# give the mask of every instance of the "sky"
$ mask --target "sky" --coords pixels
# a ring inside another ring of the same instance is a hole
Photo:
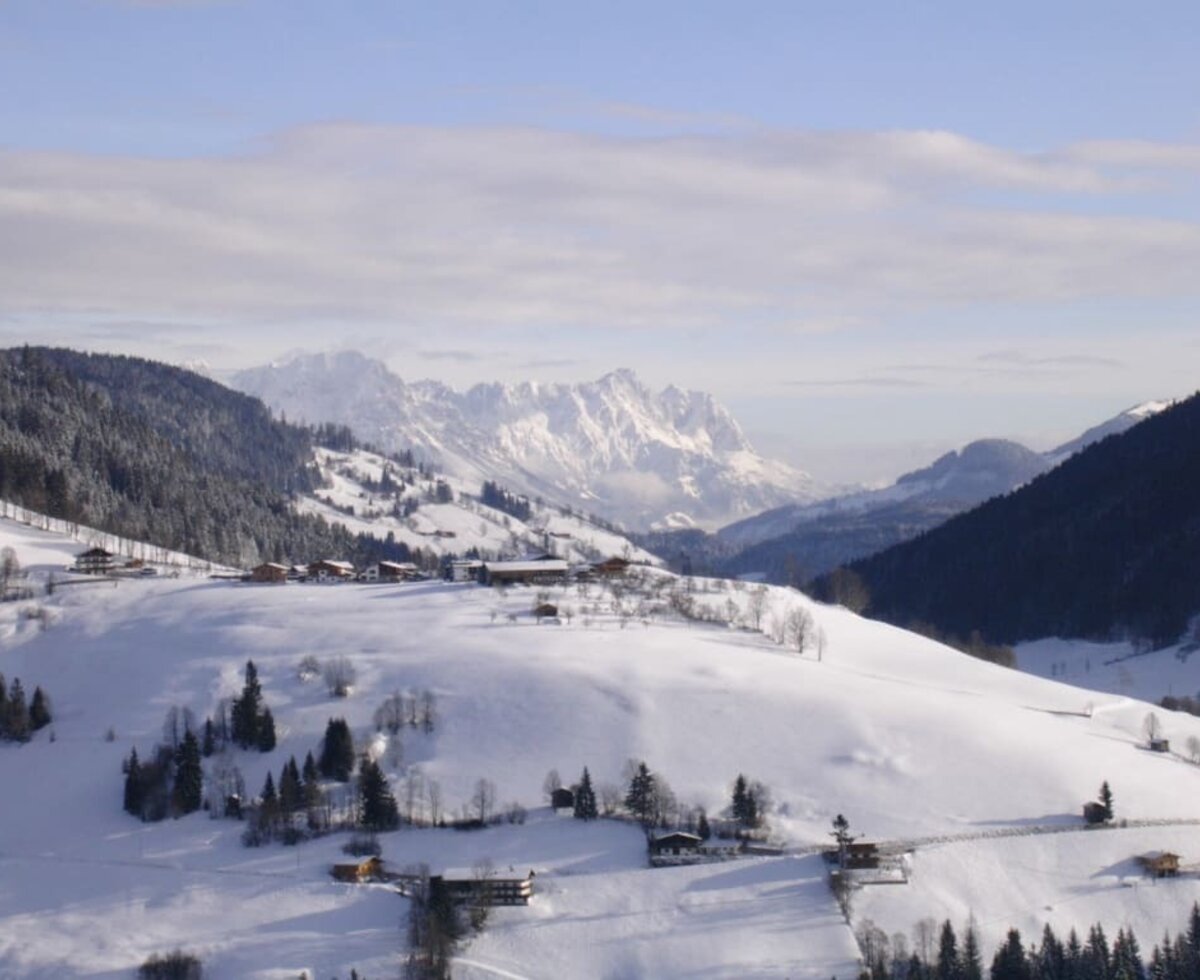
[[[649,384],[710,390],[730,407],[758,447],[832,481],[885,479],[979,436],[1010,437],[1044,449],[1139,401],[1193,393],[1200,349],[1200,6],[1193,2],[960,4],[946,2],[426,3],[295,0],[0,0],[0,343],[53,343],[205,365],[217,373],[306,351],[354,348],[384,360],[405,379],[433,377],[459,387],[486,380],[582,381],[628,366]]]

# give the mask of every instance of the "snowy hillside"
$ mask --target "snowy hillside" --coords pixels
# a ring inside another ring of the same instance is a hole
[[[1179,927],[1200,886],[1195,877],[1129,890],[1130,855],[1169,844],[1194,863],[1193,839],[1159,827],[1082,832],[1079,810],[1105,779],[1113,785],[1122,819],[1194,819],[1200,812],[1200,767],[1141,747],[1146,704],[990,666],[903,631],[810,602],[797,593],[708,580],[687,581],[647,568],[634,581],[502,590],[437,583],[266,586],[185,577],[66,588],[29,602],[0,604],[7,637],[0,646],[0,672],[50,693],[56,720],[26,745],[0,744],[0,780],[6,788],[0,858],[0,977],[128,976],[147,955],[181,946],[203,958],[207,977],[232,980],[396,974],[407,902],[386,885],[339,885],[327,875],[346,836],[248,849],[239,842],[244,825],[200,813],[146,825],[121,811],[121,763],[133,747],[148,754],[172,705],[204,718],[240,688],[243,664],[253,658],[280,737],[273,752],[233,752],[252,794],[292,756],[316,749],[329,718],[342,715],[385,768],[398,796],[421,776],[415,812],[428,814],[435,781],[443,813],[459,813],[481,778],[495,783],[497,804],[523,803],[530,819],[474,832],[405,828],[379,837],[389,866],[427,862],[435,872],[489,858],[498,868],[538,872],[531,906],[501,910],[460,953],[455,976],[570,980],[599,977],[820,978],[855,976],[857,951],[811,848],[826,845],[833,815],[846,813],[855,831],[872,840],[960,839],[916,845],[909,885],[860,890],[853,909],[902,932],[926,916],[974,914],[989,957],[1008,925],[1054,916],[1085,928],[1094,919],[1134,927],[1146,942]],[[586,764],[600,788],[619,785],[627,759],[643,759],[670,784],[680,805],[720,813],[738,772],[770,788],[769,826],[790,853],[694,867],[648,869],[641,832],[627,822],[556,817],[541,805],[543,777],[553,767],[571,782]],[[434,691],[438,718],[433,730],[377,734],[371,718],[391,691]],[[0,521],[0,546],[12,545],[38,580],[78,548],[53,535]],[[358,676],[342,700],[297,670],[303,658],[349,657]],[[798,608],[815,618],[810,643],[798,653],[786,627]],[[1175,743],[1200,732],[1200,719],[1171,716],[1165,727]],[[538,625],[529,610],[546,599],[560,607],[557,623]],[[1032,828],[1071,832],[996,840],[995,832]]]
[[[525,521],[479,502],[481,486],[447,475],[422,475],[419,471],[363,450],[347,453],[318,448],[316,461],[326,484],[312,496],[298,498],[297,505],[302,512],[319,514],[332,523],[344,524],[351,532],[369,534],[384,540],[390,534],[395,541],[439,555],[465,553],[472,549],[488,557],[546,552],[576,563],[622,555],[632,561],[656,563],[655,557],[630,543],[625,537],[583,516],[554,506],[530,502],[531,515]],[[385,492],[378,489],[386,470],[395,487]],[[438,483],[443,485],[444,500],[438,498]]]
[[[757,455],[728,411],[709,395],[670,387],[656,394],[645,387],[630,370],[615,371],[594,382],[579,384],[482,384],[460,393],[434,381],[405,382],[380,363],[352,352],[302,356],[288,362],[239,372],[230,380],[235,387],[255,395],[292,420],[329,421],[350,426],[361,439],[388,451],[412,449],[450,474],[470,482],[496,478],[515,490],[581,508],[639,528],[668,517],[713,526],[790,501],[815,499],[821,492],[809,475]]]

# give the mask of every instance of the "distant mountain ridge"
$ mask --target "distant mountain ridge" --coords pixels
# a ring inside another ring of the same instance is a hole
[[[584,509],[642,529],[656,523],[716,525],[788,502],[818,500],[823,491],[809,475],[757,454],[730,413],[709,394],[671,387],[653,393],[628,369],[614,371],[595,381],[577,384],[479,384],[462,393],[434,381],[405,382],[380,362],[355,352],[298,356],[286,362],[237,372],[231,379],[233,386],[256,396],[289,418],[348,425],[361,438],[388,451],[411,449],[463,480],[498,479],[514,490]]]
[[[1077,452],[1109,436],[1119,434],[1170,406],[1170,401],[1158,400],[1144,402],[1124,411],[1048,452],[1038,453],[1014,441],[1001,439],[977,439],[959,450],[948,452],[927,466],[902,475],[890,486],[841,495],[813,504],[787,505],[724,527],[716,533],[723,543],[738,548],[747,548],[790,533],[802,525],[856,516],[860,523],[870,512],[895,513],[898,507],[906,516],[905,523],[926,524],[919,512],[929,511],[932,526],[954,513],[965,511],[991,498],[1009,492],[1059,464]]]
[[[989,640],[1007,642],[1051,636],[1109,639],[1128,635],[1165,643],[1176,640],[1200,606],[1200,504],[1200,395],[1158,411],[1144,411],[1144,422],[1096,442],[1014,492],[993,499],[919,537],[852,564],[871,593],[870,615],[896,623],[925,623],[961,637],[977,629]]]

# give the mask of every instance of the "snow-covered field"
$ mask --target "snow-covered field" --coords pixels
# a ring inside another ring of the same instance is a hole
[[[799,654],[751,629],[685,622],[630,593],[618,597],[597,584],[548,590],[570,622],[537,625],[529,613],[540,591],[442,584],[262,586],[185,577],[63,589],[40,601],[48,616],[30,617],[28,602],[1,605],[0,672],[46,689],[54,701],[55,724],[24,747],[0,744],[0,978],[128,977],[147,955],[181,946],[202,957],[209,978],[259,978],[395,976],[403,949],[406,901],[384,886],[338,885],[327,876],[344,839],[245,850],[239,824],[198,815],[145,825],[121,812],[121,761],[133,746],[148,753],[171,706],[189,707],[201,719],[240,687],[245,660],[254,659],[281,736],[274,753],[237,753],[252,792],[291,755],[316,749],[328,718],[345,715],[363,745],[372,738],[374,710],[392,690],[434,690],[440,715],[433,733],[403,732],[403,760],[381,745],[398,792],[408,766],[439,783],[447,812],[459,810],[481,776],[496,783],[498,800],[529,806],[529,821],[474,833],[406,829],[381,836],[388,864],[428,863],[435,872],[489,858],[499,868],[538,872],[531,906],[497,911],[487,930],[462,949],[456,977],[849,977],[856,974],[854,941],[824,883],[824,867],[803,849],[826,842],[832,816],[844,812],[854,831],[876,840],[983,835],[1004,827],[1077,825],[1080,807],[1108,779],[1120,816],[1131,820],[1200,817],[1200,767],[1141,747],[1146,704],[980,663],[920,637],[773,588],[760,621],[764,627],[796,605],[810,610],[825,636],[824,651]],[[1197,882],[1125,887],[1134,853],[1167,846],[1195,863],[1192,831],[1150,827],[924,845],[915,852],[911,884],[863,889],[853,911],[902,932],[922,917],[975,917],[988,950],[1012,923],[1133,924],[1146,943],[1181,924]],[[771,787],[773,828],[793,853],[700,867],[648,869],[640,831],[625,823],[558,818],[541,806],[543,776],[556,767],[569,783],[587,765],[597,783],[618,783],[631,756],[666,778],[681,801],[719,812],[739,771]],[[62,566],[80,546],[49,534],[0,521],[0,546],[12,545],[35,574]],[[296,667],[306,657],[349,656],[358,674],[350,698],[334,700],[320,681],[302,681]],[[697,580],[692,601],[745,622],[753,617],[753,588]],[[1171,717],[1172,739],[1200,733],[1200,719]],[[1177,904],[1147,899],[1170,887]]]

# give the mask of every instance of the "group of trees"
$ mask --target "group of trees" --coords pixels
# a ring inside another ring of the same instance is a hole
[[[243,692],[232,702],[230,714],[230,734],[233,742],[242,748],[255,748],[264,753],[273,750],[277,742],[273,716],[269,708],[263,703],[262,690],[253,660],[248,660],[245,667]]]
[[[533,509],[528,498],[511,493],[499,484],[492,481],[483,481],[479,499],[481,503],[507,514],[523,522],[528,521],[533,513]]]
[[[419,691],[393,691],[375,711],[373,719],[377,731],[385,731],[392,735],[398,735],[403,727],[418,728],[429,734],[434,730],[437,716],[437,708],[436,697],[430,689],[424,689]]]
[[[1111,945],[1100,923],[1092,926],[1083,940],[1073,928],[1065,940],[1058,937],[1051,926],[1045,925],[1040,941],[1026,945],[1017,929],[1009,930],[1003,943],[996,951],[986,975],[991,980],[1183,980],[1200,976],[1200,905],[1193,905],[1186,930],[1172,939],[1168,933],[1154,949],[1146,962],[1133,929],[1121,928]],[[967,926],[961,940],[948,920],[938,927],[934,919],[924,919],[913,930],[911,947],[903,933],[889,937],[868,919],[859,925],[856,934],[864,961],[864,978],[871,980],[982,980],[985,974],[978,938],[972,925]]]
[[[316,762],[310,750],[306,755],[302,768],[297,763],[294,755],[284,764],[277,781],[269,771],[262,789],[249,815],[249,822],[242,841],[248,846],[258,846],[278,837],[286,843],[296,843],[302,835],[296,825],[295,816],[306,813],[308,830],[317,830],[322,826],[321,809],[325,799]]]
[[[4,676],[0,673],[0,741],[27,742],[33,733],[49,725],[52,720],[49,700],[40,687],[35,687],[32,697],[27,703],[25,691],[19,678],[14,678],[10,686],[6,684]]]
[[[188,729],[177,746],[158,744],[150,759],[142,760],[134,747],[122,767],[125,776],[123,802],[124,810],[144,821],[159,821],[170,815],[182,816],[200,809],[203,803],[204,778],[200,745],[194,733]]]

